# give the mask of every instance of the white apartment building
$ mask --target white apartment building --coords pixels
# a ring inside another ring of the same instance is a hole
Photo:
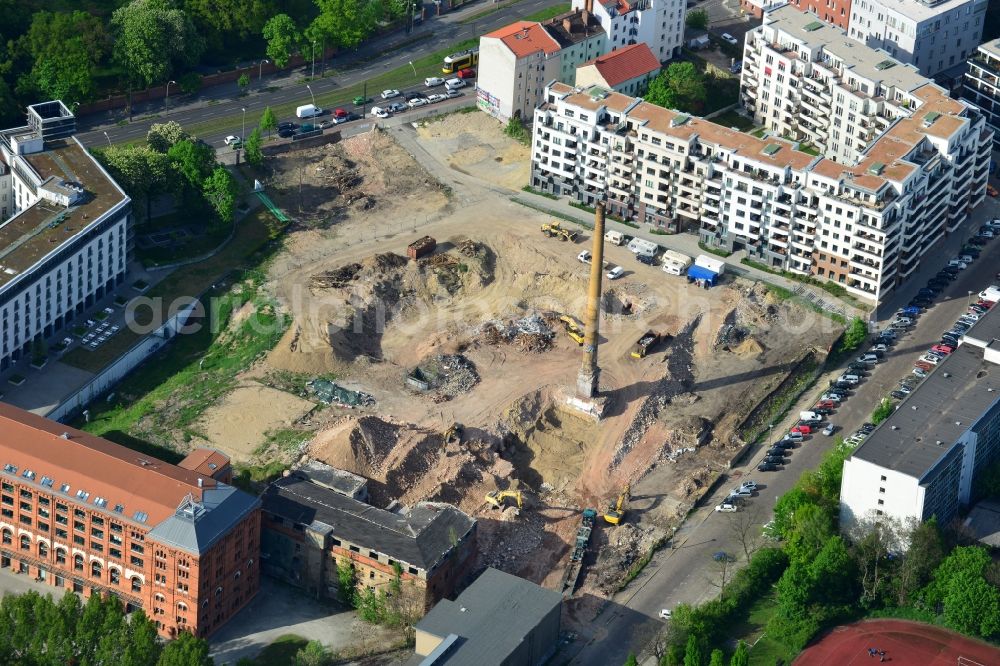
[[[130,246],[131,200],[73,135],[75,131],[75,116],[58,100],[28,106],[28,125],[0,132],[0,155],[4,168],[0,174],[0,203],[4,212],[0,228],[0,370],[29,353],[33,340],[53,335],[124,279]]]
[[[920,522],[936,516],[940,524],[946,525],[956,517],[960,506],[968,504],[975,476],[1000,457],[1000,379],[992,373],[997,371],[1000,357],[996,350],[1000,328],[1000,311],[993,309],[964,336],[958,349],[936,367],[929,377],[915,389],[845,462],[840,497],[840,521],[843,530],[849,531],[853,526],[892,519],[904,527],[915,521]]]
[[[697,228],[703,243],[729,250],[746,250],[751,257],[770,266],[835,281],[856,296],[877,302],[915,271],[921,258],[948,229],[954,229],[984,197],[992,136],[979,112],[950,98],[931,82],[912,92],[918,103],[911,116],[896,120],[857,165],[849,166],[798,150],[798,143],[778,138],[760,138],[604,89],[579,90],[556,82],[547,87],[545,103],[536,109],[533,131],[531,185],[541,191],[567,195],[589,205],[605,200],[610,214],[669,231]]]
[[[682,46],[687,8],[686,0],[595,0],[572,0],[573,10],[587,10],[595,16],[608,35],[608,50],[612,51],[625,46],[645,41],[660,61],[666,61],[679,54]]]
[[[986,118],[988,124],[994,132],[994,148],[1000,150],[1000,39],[979,45],[967,62],[968,68],[964,75],[962,97],[969,101],[982,111]]]
[[[793,139],[814,148],[826,157],[850,165],[858,163],[868,147],[898,118],[907,116],[919,102],[913,93],[929,81],[913,67],[892,59],[887,53],[866,47],[848,38],[845,32],[789,5],[765,14],[762,25],[747,33],[744,48],[744,62],[741,78],[741,97],[745,109],[772,134]]]
[[[607,36],[592,15],[584,11],[564,14],[543,23],[524,21],[516,22],[480,37],[477,88],[477,107],[504,122],[512,117],[530,118],[534,108],[541,101],[545,85],[553,79],[572,83],[578,65],[606,52]]]
[[[899,61],[914,65],[924,76],[935,77],[954,67],[962,65],[980,42],[988,0],[853,0],[850,7],[849,36],[870,47],[884,50]]]

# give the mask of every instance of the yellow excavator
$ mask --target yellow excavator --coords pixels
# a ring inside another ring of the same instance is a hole
[[[445,445],[452,444],[461,444],[464,430],[463,426],[459,423],[455,422],[446,430],[443,436],[444,442]]]
[[[585,338],[583,327],[575,318],[570,315],[562,314],[559,319],[563,323],[567,334],[579,345],[583,345]]]
[[[574,230],[564,229],[559,221],[552,221],[554,222],[543,224],[541,226],[541,232],[551,238],[557,238],[564,241],[573,241],[577,238],[578,232]]]
[[[603,517],[608,524],[617,525],[623,520],[626,512],[625,505],[629,498],[630,494],[630,485],[627,484],[618,497],[616,503],[609,506]]]
[[[522,493],[519,491],[506,490],[508,491],[491,491],[485,495],[485,500],[495,508],[502,509],[506,507],[506,500],[510,499],[514,500],[519,511],[523,508],[523,502]]]

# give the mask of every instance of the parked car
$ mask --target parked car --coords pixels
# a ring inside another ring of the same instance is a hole
[[[984,229],[986,230],[980,230],[977,234],[978,237],[986,239],[992,239],[995,235],[992,230]]]
[[[445,80],[440,77],[429,77],[424,79],[424,85],[427,87],[434,87],[438,86],[443,85]]]
[[[823,430],[822,434],[826,436],[832,436],[836,430],[836,426],[830,422]]]
[[[911,371],[913,375],[923,378],[928,375],[928,371],[922,368],[918,367],[914,367],[912,371]]]
[[[621,266],[617,266],[608,271],[606,277],[610,280],[614,280],[620,278],[624,274],[624,270]]]
[[[778,464],[772,462],[764,461],[757,466],[757,470],[763,472],[776,471],[779,469]]]
[[[456,74],[457,77],[461,79],[468,79],[476,77],[476,70],[473,68],[464,68],[459,70]]]
[[[869,369],[869,364],[858,362],[852,362],[848,367],[848,369],[860,375],[866,375]]]
[[[382,118],[387,118],[391,116],[391,114],[388,109],[384,108],[376,107],[372,107],[371,111],[371,115],[375,117]]]
[[[740,485],[751,489],[756,491],[758,488],[758,484],[754,481],[750,479],[742,481]]]
[[[779,458],[784,459],[785,455],[789,455],[785,450],[776,447],[772,447],[766,452],[769,457],[774,458]]]
[[[410,108],[417,108],[417,107],[430,104],[429,100],[425,98],[422,97],[409,100],[407,103]]]
[[[802,435],[807,435],[812,433],[812,428],[808,425],[798,424],[800,425],[793,426],[790,430],[790,432],[804,434]]]
[[[843,398],[840,394],[828,393],[824,393],[821,397],[824,401],[828,401],[836,403],[839,405]]]
[[[734,46],[739,44],[739,41],[729,33],[722,33],[721,38],[726,42]]]
[[[891,397],[898,400],[901,400],[905,398],[907,394],[899,390],[895,390],[890,393]]]
[[[661,609],[659,612],[660,619],[668,620],[671,619],[672,613],[670,609]]]
[[[242,144],[239,136],[233,135],[227,135],[224,140],[225,145],[229,146],[233,146],[235,148]]]
[[[352,103],[356,106],[362,106],[372,101],[371,99],[364,96],[357,96],[353,98]]]
[[[723,502],[715,507],[715,512],[736,512],[738,509],[736,505],[727,502]]]
[[[889,348],[885,343],[879,343],[874,345],[870,348],[869,353],[875,354],[877,357],[881,358],[883,357],[878,355],[882,354],[883,355],[888,352]]]
[[[428,101],[433,104],[439,102],[449,99],[449,95],[437,93],[439,94],[432,94],[427,97]]]
[[[458,90],[450,88],[446,90],[445,94],[447,98],[455,98],[459,97],[463,94]]]
[[[813,409],[814,412],[818,408],[834,409],[838,405],[835,401],[828,399],[823,399],[819,400]]]
[[[956,268],[963,270],[968,267],[965,263],[958,259],[953,259],[949,261],[948,266]]]
[[[641,254],[637,254],[636,259],[641,263],[648,265],[656,265],[655,257],[649,255]]]
[[[772,446],[783,450],[794,448],[795,443],[789,439],[783,439],[774,443]]]
[[[395,89],[389,89],[382,91],[381,96],[383,100],[392,98],[400,96],[399,90]]]

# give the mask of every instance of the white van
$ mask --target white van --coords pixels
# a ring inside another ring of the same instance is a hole
[[[323,111],[322,109],[312,104],[308,104],[297,107],[296,112],[296,116],[301,119],[306,118],[310,118],[322,115]]]
[[[446,89],[451,90],[456,90],[466,86],[466,82],[464,80],[456,78],[452,78],[445,81],[445,85]]]
[[[625,241],[625,237],[623,233],[618,231],[610,230],[605,233],[605,241],[617,246],[623,245]]]
[[[801,411],[799,415],[799,419],[803,421],[818,421],[822,420],[820,416],[816,412],[810,411]]]

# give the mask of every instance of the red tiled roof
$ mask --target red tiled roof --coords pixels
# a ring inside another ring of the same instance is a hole
[[[558,44],[538,22],[519,21],[487,34],[483,37],[500,39],[518,58],[526,57],[540,51],[550,54],[558,52],[560,48]]]
[[[197,480],[202,477],[205,488],[217,486],[215,481],[193,471],[184,469],[103,439],[0,402],[0,466],[13,465],[5,473],[44,487],[56,498],[61,493],[73,501],[90,504],[111,514],[117,504],[123,506],[122,517],[133,521],[137,511],[149,516],[144,524],[151,528],[174,513],[181,501],[190,493],[199,502],[203,496]],[[96,505],[96,498],[106,499],[106,506]],[[77,496],[80,490],[90,494],[85,498]],[[30,470],[34,478],[23,477]],[[50,479],[50,483],[42,484],[43,478]]]
[[[578,67],[595,66],[603,79],[610,86],[616,86],[627,81],[660,69],[660,63],[647,44],[643,42],[622,48],[616,51],[603,55],[584,63]]]
[[[213,476],[226,466],[230,464],[230,458],[221,452],[213,449],[205,448],[197,448],[189,453],[185,458],[178,463],[179,467],[197,472],[207,476]]]

